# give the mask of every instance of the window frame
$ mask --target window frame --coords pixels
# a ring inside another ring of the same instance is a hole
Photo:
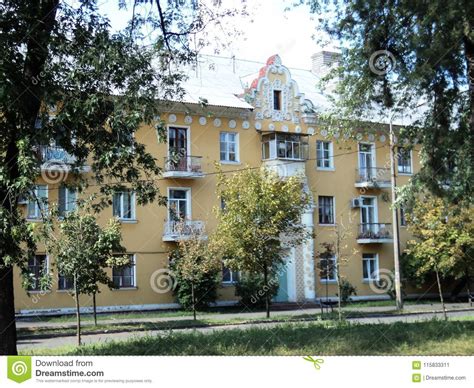
[[[123,191],[117,192],[113,194],[114,197],[112,202],[112,212],[114,217],[117,217],[120,222],[132,222],[136,221],[136,203],[135,199],[136,196],[134,191],[130,190]],[[123,217],[124,209],[124,194],[127,193],[131,195],[130,206],[130,217]],[[114,205],[115,201],[114,200],[116,195],[120,195],[120,199],[119,203],[120,209],[119,208],[120,213],[116,214]]]
[[[334,226],[335,224],[335,198],[334,196],[324,195],[319,195],[318,198],[318,225],[323,226]],[[331,207],[332,223],[325,223],[321,222],[321,216],[324,214],[320,211],[322,210],[321,202],[321,198],[326,198],[324,199],[330,198],[331,200]]]
[[[223,263],[222,268],[222,284],[225,285],[232,285],[236,284],[239,280],[240,276],[240,272],[238,271],[232,271],[230,268],[226,267]],[[224,280],[224,273],[227,269],[230,276],[230,280]]]
[[[403,207],[400,207],[399,210],[399,217],[400,225],[401,227],[405,227],[407,226],[405,210]]]
[[[63,185],[61,185],[58,189],[58,209],[59,217],[62,218],[69,212],[74,211],[77,207],[77,191],[71,189]],[[64,190],[64,201],[65,207],[61,210],[60,205],[61,207],[60,197],[61,199],[61,190]],[[73,192],[74,194],[74,201],[70,201],[69,198]],[[70,204],[72,203],[74,204],[73,208],[69,208],[69,204]]]
[[[28,198],[26,219],[29,221],[41,221],[42,218],[41,213],[41,206],[43,206],[43,211],[47,212],[48,210],[49,189],[47,184],[36,184],[32,190],[32,197]],[[41,197],[37,194],[40,187],[44,187],[45,196]],[[32,217],[30,214],[30,208],[31,204],[34,208],[34,214]],[[43,202],[42,204],[39,204],[38,201]]]
[[[319,275],[318,277],[321,283],[328,284],[337,282],[337,259],[336,255],[333,255],[329,256],[329,255],[326,257],[319,257]],[[326,275],[326,278],[322,278],[321,276],[323,269],[321,265],[321,261],[324,261],[322,260],[328,261],[328,260],[332,262],[332,269],[333,277],[329,278]]]
[[[272,98],[272,103],[273,111],[276,111],[281,112],[282,110],[282,90],[278,89],[273,89]]]
[[[380,278],[379,273],[379,255],[376,253],[363,253],[362,256],[362,278],[363,282],[374,282],[379,281]],[[364,275],[364,263],[367,262],[371,262],[369,261],[374,261],[374,263],[375,269],[369,268],[371,272],[368,271],[368,277],[367,279]],[[374,272],[376,273],[376,277],[371,277]],[[373,256],[371,257],[363,257],[369,255]]]
[[[220,163],[225,164],[240,164],[240,155],[239,144],[240,140],[239,137],[239,133],[235,131],[220,131],[219,136],[219,155]],[[234,145],[235,153],[234,151],[235,156],[235,160],[230,160],[230,144],[233,143]],[[230,134],[234,137],[233,141],[229,140]],[[225,159],[222,158],[223,152]],[[224,134],[224,140],[221,139]],[[223,149],[223,144],[224,146],[224,152]]]
[[[170,222],[176,222],[176,220],[172,220],[170,217],[170,194],[172,190],[183,191],[187,192],[186,193],[186,199],[185,197],[186,204],[186,212],[185,221],[188,220],[192,220],[192,203],[191,205],[192,192],[190,187],[168,187],[167,190],[167,221]]]
[[[65,292],[74,290],[74,280],[73,278],[68,278],[68,277],[59,273],[58,274],[58,286],[57,290],[62,292],[63,291]],[[63,282],[66,286],[69,279],[72,281],[72,284],[70,288],[65,288],[61,287],[61,285]]]
[[[137,266],[136,261],[136,255],[134,254],[128,253],[123,254],[126,255],[130,257],[130,264],[127,266],[120,268],[112,267],[112,281],[115,287],[114,290],[124,290],[137,289],[137,282],[136,275],[137,269],[136,271]],[[123,270],[128,267],[131,267],[133,272],[131,276],[130,276],[133,282],[134,283],[130,286],[125,286],[117,285],[115,282],[115,278],[119,278],[120,279],[120,283],[122,283],[122,278],[124,277],[123,272]],[[121,271],[122,273],[119,275],[115,275],[114,272],[116,271]],[[120,256],[122,255],[117,255]]]
[[[36,278],[37,274],[39,274],[38,270],[38,273],[35,271],[35,272],[30,271],[30,263],[28,259],[28,273],[34,275],[34,281],[35,287],[28,286],[27,292],[30,293],[41,293],[47,291],[41,289],[39,280],[40,278]],[[47,254],[37,253],[32,258],[36,261],[39,256],[43,257],[44,258],[44,262],[43,269],[44,273],[48,273],[49,271],[49,257]],[[39,264],[35,263],[34,267],[37,268]]]
[[[317,170],[328,171],[335,171],[334,163],[334,159],[333,142],[324,140],[316,140],[316,166]],[[327,154],[328,152],[328,158],[324,158],[324,153],[327,151],[324,149],[324,145],[328,145]],[[320,163],[325,164],[326,160],[329,164],[329,166],[319,165]],[[323,157],[320,156],[322,152]]]
[[[413,175],[413,160],[412,149],[409,149],[405,147],[400,146],[398,147],[397,148],[397,173],[400,175],[404,175],[409,176]],[[410,162],[406,164],[400,164],[401,155],[404,160]],[[404,152],[409,151],[406,153]],[[400,151],[403,150],[405,151]]]

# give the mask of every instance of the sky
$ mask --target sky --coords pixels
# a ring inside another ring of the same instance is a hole
[[[291,5],[294,0],[246,0],[250,16],[226,21],[226,25],[230,28],[236,26],[242,31],[242,35],[233,41],[229,48],[220,51],[220,55],[229,57],[234,55],[238,58],[263,62],[273,54],[279,54],[284,64],[289,67],[309,69],[311,62],[311,55],[318,50],[318,46],[313,37],[316,32],[317,23],[309,12],[306,6],[293,7],[288,11],[284,10]],[[124,28],[131,15],[131,10],[118,10],[118,0],[99,1],[99,10],[108,16],[114,29]],[[240,5],[239,0],[223,0],[224,5],[231,7]],[[211,46],[203,50],[203,53],[213,54],[215,47]]]

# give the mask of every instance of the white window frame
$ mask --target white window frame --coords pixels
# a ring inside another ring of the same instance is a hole
[[[397,171],[398,175],[410,176],[413,175],[413,156],[412,149],[409,149],[408,158],[409,156],[410,166],[409,164],[410,172],[400,171],[400,167],[403,166],[399,164],[399,159],[398,155],[400,154],[400,149],[407,149],[404,147],[397,147]]]
[[[35,185],[32,191],[33,197],[28,199],[27,209],[27,220],[37,221],[42,219],[41,214],[41,209],[38,201],[43,201],[45,202],[40,204],[43,205],[43,211],[48,212],[48,200],[49,192],[48,185],[43,184]],[[45,187],[45,197],[39,197],[38,192],[39,187]],[[32,217],[29,213],[31,203],[34,207],[34,214]]]
[[[170,215],[170,194],[171,190],[179,190],[186,191],[186,220],[192,220],[192,206],[191,201],[192,195],[192,191],[190,187],[168,187],[167,192],[167,218],[168,222],[171,222]]]
[[[134,254],[126,253],[123,255],[127,255],[131,258],[131,262],[130,265],[132,265],[133,269],[133,285],[131,286],[119,286],[113,289],[114,290],[130,290],[137,289],[137,268],[136,255]],[[114,268],[112,270],[112,281],[115,287],[115,285],[113,272]],[[122,276],[120,276],[121,280]]]
[[[239,145],[240,141],[239,137],[239,133],[234,131],[221,131],[219,134],[219,155],[220,163],[225,164],[240,164],[240,149]],[[235,161],[229,160],[229,144],[232,143],[229,139],[229,135],[234,135],[235,151]],[[223,143],[226,149],[224,151],[226,160],[221,158],[222,148]],[[221,136],[225,134],[225,138],[224,142],[221,141]]]
[[[57,285],[58,285],[57,291],[62,292],[66,292],[75,290],[74,289],[74,283],[71,288],[61,288],[60,286],[61,282],[61,278],[66,279],[67,279],[67,276],[61,275],[59,272],[58,274],[57,282],[58,281]]]
[[[379,255],[376,253],[363,253],[362,256],[362,278],[364,282],[372,282],[379,281]],[[371,261],[373,260],[375,264],[375,268],[372,272],[368,273],[369,277],[370,278],[365,278],[364,275],[364,262],[369,260]],[[372,255],[372,257],[370,258],[364,258],[364,255]],[[376,273],[376,277],[371,277],[374,272]]]
[[[319,276],[318,276],[321,283],[325,284],[336,283],[337,281],[337,257],[334,255],[330,257],[320,257],[319,260],[320,268],[320,272],[322,271],[321,265],[321,261],[324,260],[330,260],[333,262],[334,278],[328,279],[327,277],[325,278],[321,278],[320,273]]]
[[[44,269],[46,273],[49,273],[50,267],[50,262],[49,255],[41,253],[38,253],[34,255],[36,261],[36,257],[39,256],[45,256],[45,264],[46,264]],[[39,289],[28,289],[27,292],[31,294],[34,293],[43,293],[47,291],[45,290],[41,290],[41,288],[37,288]],[[28,262],[28,271],[30,267]],[[32,273],[31,272],[27,272],[30,273]]]
[[[406,216],[406,212],[404,208],[402,207],[400,207],[399,210],[399,216],[400,226],[403,227],[407,227]],[[402,222],[403,221],[405,222]]]
[[[227,281],[225,281],[223,275],[222,276],[222,284],[227,285],[233,285],[237,283],[239,279],[240,274],[238,271],[234,271],[227,267],[223,264],[222,270],[222,274],[224,273],[224,269],[227,268],[229,271],[231,280]],[[234,280],[234,276],[235,274],[235,278]]]
[[[333,142],[331,141],[321,140],[317,140],[316,143],[316,166],[317,170],[328,171],[333,171],[335,170],[334,163],[334,153]],[[328,149],[329,157],[328,159],[324,158],[324,152],[325,152],[324,147],[325,143],[329,146]],[[328,167],[322,166],[318,166],[318,161],[322,161],[323,165],[326,160],[330,161],[329,162],[329,166]],[[323,157],[319,159],[319,157],[320,152],[321,153]],[[320,144],[322,147],[322,149],[320,149]]]
[[[64,190],[65,194],[65,207],[64,211],[60,216],[60,217],[64,217],[67,213],[76,209],[77,203],[77,191],[74,191],[67,187],[63,185],[58,188],[58,211],[60,210],[59,207],[59,194],[61,190]],[[76,197],[74,201],[70,201],[69,197],[72,195],[70,194],[74,192]],[[71,209],[70,207],[73,202],[74,205]]]
[[[318,210],[318,225],[321,226],[333,226],[335,225],[336,217],[336,202],[335,196],[325,195],[319,195],[318,198],[318,204],[317,202]],[[320,223],[320,219],[319,221],[320,215],[320,197],[331,197],[332,199],[332,207],[333,223]]]
[[[374,211],[374,218],[373,222],[374,224],[378,224],[379,223],[378,218],[378,203],[377,198],[376,196],[364,195],[362,196],[360,196],[361,201],[361,205],[360,208],[361,209],[360,214],[360,223],[363,224],[362,215],[362,209],[363,207],[367,207],[367,205],[363,205],[363,200],[364,198],[369,199],[373,199]]]
[[[115,195],[120,195],[120,208],[119,215],[117,216],[114,215],[115,212],[113,208],[112,211],[114,217],[117,217],[119,221],[124,222],[135,222],[136,220],[136,198],[135,192],[131,191],[133,190],[129,190],[127,191],[117,192],[113,194]],[[131,213],[130,217],[123,217],[124,209],[123,201],[124,199],[124,193],[130,193],[131,195]]]

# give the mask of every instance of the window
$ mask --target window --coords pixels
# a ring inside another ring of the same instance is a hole
[[[266,134],[262,136],[262,156],[264,160],[271,159],[288,159],[299,160],[306,159],[308,145],[306,136],[304,136],[286,133],[272,133],[270,134]]]
[[[273,93],[273,109],[279,111],[281,110],[281,91],[279,90],[274,90]]]
[[[335,256],[329,256],[325,257],[321,257],[319,261],[320,279],[323,283],[324,282],[336,281],[337,271],[336,260]]]
[[[400,224],[402,226],[406,226],[407,224],[406,219],[405,210],[402,206],[399,210]]]
[[[35,255],[28,260],[28,269],[31,276],[31,281],[33,281],[29,284],[28,291],[41,291],[41,279],[47,272],[47,255]]]
[[[59,214],[62,218],[68,212],[72,211],[76,209],[76,193],[75,191],[64,186],[59,187],[59,193],[58,208]]]
[[[402,174],[411,174],[412,172],[412,167],[411,150],[410,150],[406,148],[400,147],[399,146],[397,155],[398,159],[398,172]]]
[[[58,289],[61,290],[73,290],[74,288],[74,280],[72,277],[61,275],[63,274],[59,274],[58,277]]]
[[[121,220],[135,220],[135,194],[131,191],[128,190],[123,192],[115,193],[113,197],[113,215]]]
[[[239,273],[235,271],[233,271],[229,268],[224,265],[223,264],[222,277],[222,282],[225,283],[236,283],[239,279]]]
[[[27,219],[41,219],[43,213],[47,211],[48,189],[47,185],[36,185],[32,191],[32,198],[29,198],[28,202],[27,211]]]
[[[128,255],[130,260],[130,264],[126,266],[118,268],[113,268],[113,273],[112,275],[114,286],[118,288],[132,288],[136,287],[135,270],[136,264],[134,255]]]
[[[330,169],[334,168],[333,161],[333,146],[332,142],[325,141],[321,141],[317,140],[317,165],[318,169]]]
[[[188,196],[189,190],[185,189],[169,189],[168,202],[168,217],[169,221],[177,221],[189,219],[190,213],[188,206]]]
[[[330,196],[318,196],[319,216],[319,224],[326,225],[334,225],[334,197]]]
[[[371,281],[378,280],[378,256],[375,254],[364,253],[362,257],[363,263],[363,280],[367,281]]]
[[[226,162],[238,162],[238,134],[233,132],[220,132],[220,160]]]

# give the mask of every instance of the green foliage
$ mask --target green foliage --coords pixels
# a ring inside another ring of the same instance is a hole
[[[411,194],[424,188],[455,203],[462,200],[473,202],[473,169],[472,148],[474,132],[474,27],[474,3],[458,0],[447,2],[439,0],[411,2],[377,0],[363,1],[337,0],[333,1],[303,0],[299,3],[309,4],[312,12],[321,16],[318,27],[324,40],[330,38],[343,46],[339,66],[327,78],[338,77],[334,110],[328,113],[323,121],[334,130],[380,128],[379,124],[369,124],[369,110],[388,120],[394,113],[396,119],[407,117],[416,112],[415,121],[411,126],[399,128],[400,138],[421,141],[422,167],[410,187]]]
[[[215,267],[212,270],[198,273],[198,269],[196,269],[193,279],[196,302],[195,306],[197,310],[204,310],[217,300],[217,288],[219,284],[219,272]],[[183,267],[179,262],[183,260],[180,250],[176,248],[170,255],[170,266],[176,285],[174,292],[180,305],[187,310],[193,310],[193,305],[191,283],[190,279],[185,272],[182,271]]]
[[[351,284],[348,280],[343,278],[341,281],[340,285],[341,301],[343,304],[348,304],[346,303],[350,301],[350,297],[357,294],[356,290],[357,291],[356,287]]]
[[[105,270],[114,266],[119,267],[129,264],[129,259],[125,256],[116,255],[126,250],[121,244],[121,238],[120,223],[116,220],[110,220],[105,229],[99,226],[95,216],[90,213],[90,208],[79,208],[73,211],[68,212],[56,230],[53,224],[45,225],[43,233],[49,236],[47,247],[50,254],[55,260],[57,272],[67,277],[74,279],[78,294],[89,294],[98,293],[100,283],[112,288],[115,286]]]
[[[265,303],[265,299],[267,295],[270,300],[277,295],[279,286],[278,279],[276,274],[271,277],[267,285],[266,286],[262,274],[258,273],[242,273],[236,285],[236,295],[240,297],[239,303],[244,307],[251,309],[264,307]]]
[[[444,277],[449,275],[456,279],[463,277],[472,277],[474,270],[473,248],[474,244],[474,209],[470,206],[458,206],[447,203],[441,199],[428,195],[415,203],[412,213],[408,215],[409,230],[417,240],[408,241],[407,252],[407,259],[405,265],[407,273],[411,274],[416,279],[423,280],[435,271],[439,271]]]

